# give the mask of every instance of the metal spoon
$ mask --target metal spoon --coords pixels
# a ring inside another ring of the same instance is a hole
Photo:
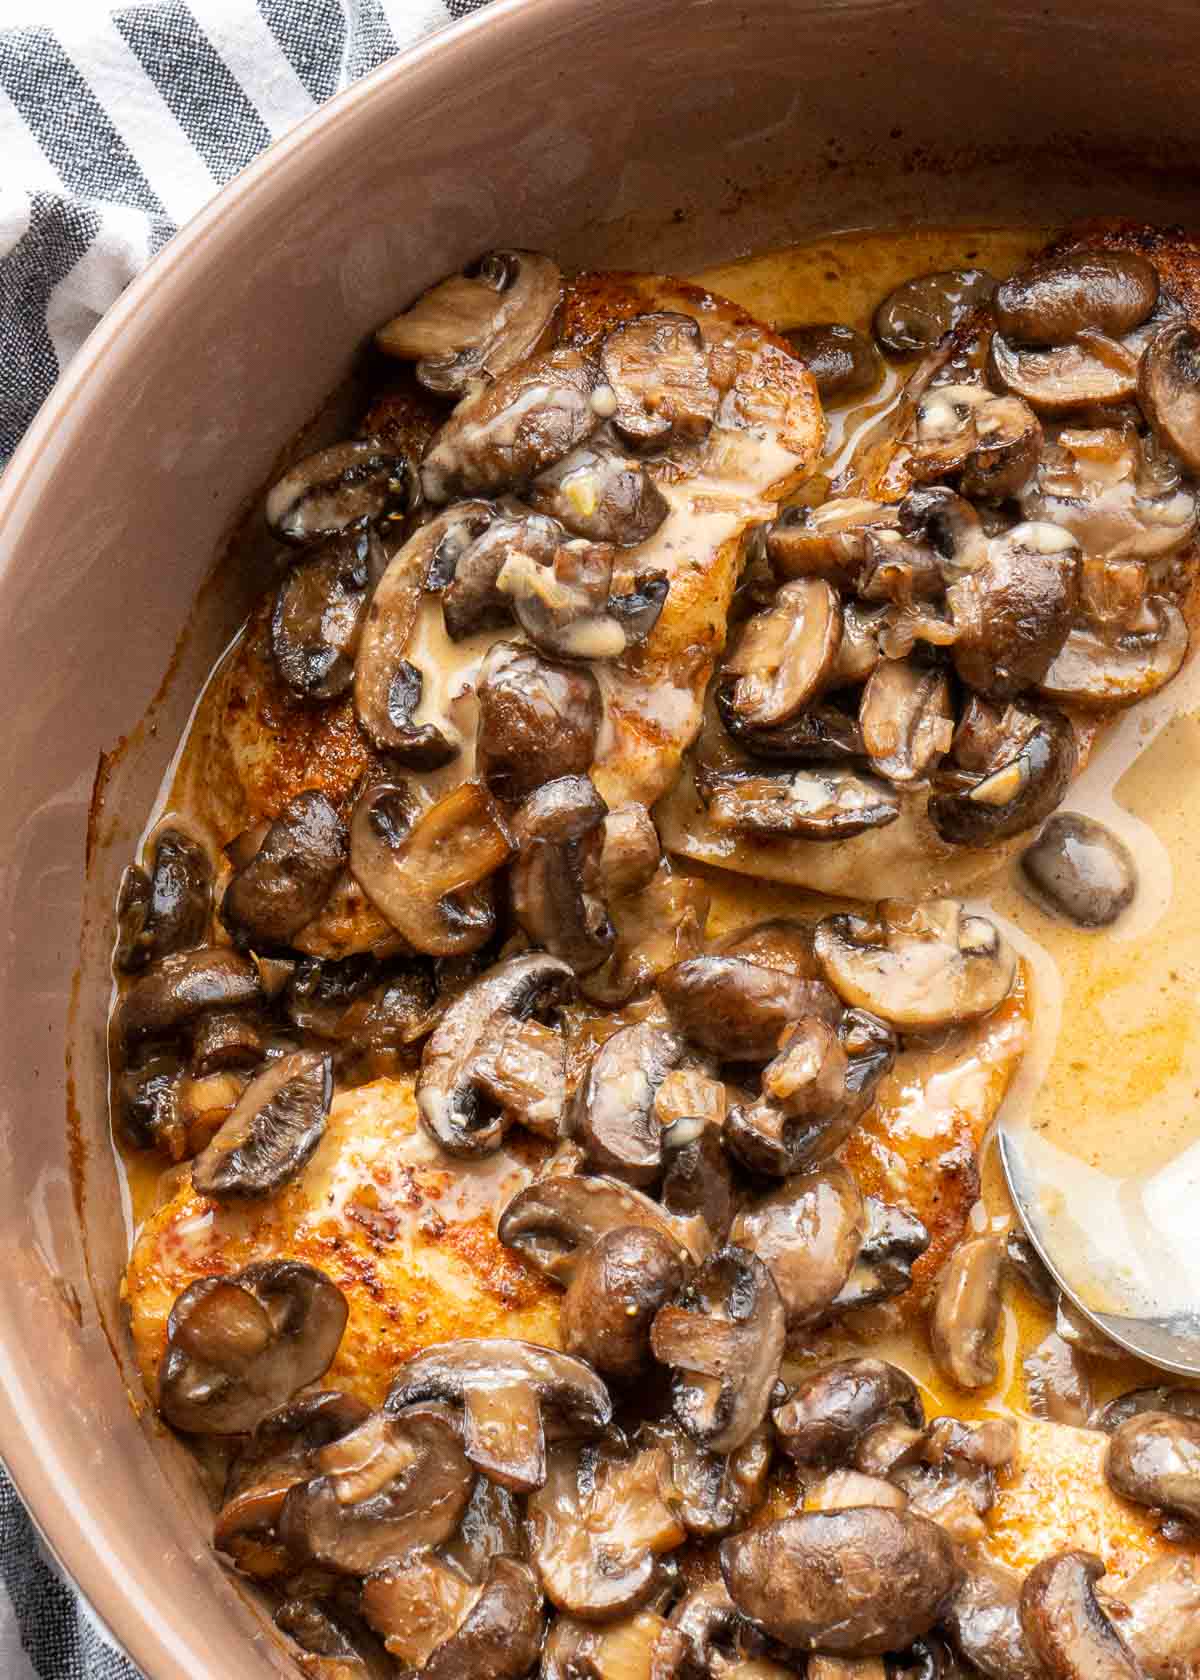
[[[1148,1216],[1144,1201],[1145,1187],[1131,1179],[1121,1186],[1116,1212],[1092,1204],[1093,1218],[1103,1223],[1103,1230],[1085,1230],[1073,1219],[1073,1198],[1062,1194],[1061,1184],[1048,1194],[1048,1175],[1038,1169],[1037,1158],[1041,1144],[1037,1133],[1020,1120],[1006,1120],[1002,1113],[998,1126],[1000,1153],[1011,1196],[1030,1241],[1058,1287],[1088,1322],[1124,1350],[1177,1375],[1200,1377],[1200,1289],[1195,1288],[1195,1270],[1200,1252],[1200,1201],[1194,1193],[1177,1196],[1181,1223],[1165,1234]],[[1190,1166],[1179,1189],[1192,1183],[1196,1167]]]

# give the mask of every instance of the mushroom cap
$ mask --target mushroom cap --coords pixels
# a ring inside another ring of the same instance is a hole
[[[715,828],[765,837],[790,837],[833,843],[896,821],[901,813],[898,795],[887,783],[854,770],[818,765],[787,771],[713,771],[696,764],[696,786]]]
[[[131,973],[164,956],[200,946],[207,931],[212,899],[212,865],[206,848],[193,837],[172,826],[160,829],[154,839],[152,867],[149,874],[137,865],[130,866],[122,880],[118,904],[119,931],[115,965],[121,972]]]
[[[598,877],[603,825],[609,809],[587,776],[565,776],[541,786],[528,796],[512,819],[512,835],[518,851],[510,873],[510,892],[514,915],[532,941],[568,963],[578,975],[590,972],[606,960],[617,937],[604,904],[590,888]]]
[[[698,1265],[711,1250],[713,1237],[702,1217],[677,1215],[639,1191],[603,1175],[584,1176],[549,1176],[524,1188],[508,1204],[498,1222],[499,1241],[515,1250],[544,1276],[567,1288],[586,1249],[607,1232],[636,1224],[662,1233],[675,1243],[682,1260]]]
[[[333,1088],[332,1058],[326,1053],[301,1049],[271,1061],[249,1085],[224,1123],[193,1163],[192,1183],[198,1193],[222,1201],[268,1196],[298,1176],[312,1156],[324,1134]]]
[[[840,1360],[807,1374],[771,1416],[787,1456],[802,1466],[833,1466],[849,1459],[862,1436],[887,1418],[899,1418],[916,1430],[924,1426],[925,1418],[919,1391],[909,1375],[890,1363],[867,1356]]]
[[[821,980],[799,977],[735,955],[691,957],[658,975],[658,990],[673,1024],[688,1040],[729,1060],[764,1061],[776,1054],[782,1034],[796,1021],[810,1015],[835,1024],[839,1014],[836,999]]]
[[[647,541],[663,523],[670,510],[668,502],[641,462],[630,459],[601,431],[537,477],[528,488],[527,498],[532,508],[555,519],[576,537],[628,547]]]
[[[1099,405],[1111,405],[1132,399],[1138,387],[1138,360],[1124,345],[1098,331],[1085,330],[1069,342],[1056,347],[1032,349],[1011,344],[997,332],[992,339],[988,368],[995,380],[1043,416],[1058,416]]]
[[[416,477],[407,459],[372,439],[341,442],[308,456],[292,466],[268,493],[265,506],[266,522],[276,536],[289,543],[303,545],[332,536],[363,520],[375,520],[392,511],[403,511],[412,506]]]
[[[1200,334],[1188,319],[1176,319],[1165,324],[1151,340],[1143,354],[1138,373],[1138,399],[1143,412],[1159,438],[1192,474],[1200,473]]]
[[[1051,699],[1090,708],[1126,707],[1155,694],[1178,673],[1187,654],[1190,640],[1187,622],[1176,604],[1163,596],[1147,596],[1143,623],[1128,631],[1105,632],[1093,626],[1076,624],[1039,682],[1039,692]]]
[[[736,1607],[765,1631],[793,1648],[863,1656],[903,1649],[936,1622],[962,1575],[949,1538],[938,1525],[917,1514],[875,1507],[807,1512],[730,1537],[720,1545],[721,1572]]]
[[[996,287],[995,278],[982,269],[967,268],[939,271],[914,277],[895,288],[876,308],[873,325],[876,338],[887,351],[904,354],[932,349],[976,307],[989,301]]]
[[[650,1326],[656,1312],[680,1289],[689,1269],[677,1243],[652,1227],[636,1226],[619,1227],[601,1236],[583,1254],[562,1302],[560,1328],[565,1351],[590,1363],[603,1376],[629,1380],[651,1365]]]
[[[996,760],[963,791],[937,792],[928,800],[928,817],[940,836],[951,844],[982,846],[1034,829],[1056,809],[1073,778],[1078,761],[1078,742],[1071,721],[1054,707],[1013,705],[1003,714],[997,736]]]
[[[264,999],[256,967],[246,958],[224,946],[170,954],[156,961],[124,992],[113,1018],[117,1038],[126,1045],[151,1037],[173,1036],[201,1013],[213,1008],[234,1009],[257,1005]]]
[[[994,1344],[1001,1310],[1000,1280],[1004,1258],[1004,1238],[989,1234],[967,1239],[954,1250],[939,1276],[931,1311],[930,1340],[935,1359],[943,1371],[962,1388],[973,1389],[989,1386],[996,1380],[997,1366]]]
[[[830,915],[817,925],[814,950],[829,983],[846,1004],[862,1008],[900,1030],[925,1031],[976,1019],[992,1011],[1010,991],[1016,975],[1016,955],[993,923],[982,917],[968,914],[956,900],[929,901],[918,906],[892,900],[879,903],[873,916],[854,913]]]
[[[1200,1419],[1169,1411],[1136,1413],[1120,1423],[1111,1434],[1105,1461],[1105,1474],[1110,1486],[1125,1498],[1161,1510],[1190,1524],[1200,1523]]]
[[[226,888],[221,905],[221,920],[240,943],[269,948],[287,946],[297,933],[320,913],[347,859],[346,827],[328,796],[318,789],[308,789],[290,799],[246,862],[239,864]]]
[[[1044,258],[1022,269],[998,286],[992,302],[998,330],[1007,338],[1022,344],[1049,346],[1065,344],[1086,328],[1118,338],[1143,323],[1152,313],[1159,294],[1159,277],[1153,264],[1138,252],[1084,249]]]
[[[661,1173],[663,1164],[662,1131],[654,1102],[666,1076],[683,1058],[687,1049],[681,1035],[647,1020],[618,1028],[597,1050],[575,1090],[569,1113],[569,1131],[582,1145],[590,1164],[634,1184],[651,1184]]]
[[[279,679],[300,699],[319,703],[342,695],[353,682],[354,662],[374,583],[386,567],[386,554],[375,531],[359,525],[326,540],[320,548],[300,558],[279,584],[270,623],[270,645]]]
[[[853,1176],[837,1161],[822,1168],[799,1173],[766,1194],[755,1198],[737,1214],[731,1228],[731,1240],[755,1255],[769,1269],[777,1287],[790,1325],[813,1324],[826,1315],[849,1279],[867,1229],[863,1199]]]
[[[1021,1625],[1019,1604],[1022,1581],[1016,1571],[993,1559],[981,1545],[961,1548],[959,1556],[965,1567],[964,1577],[944,1612],[944,1624],[958,1651],[988,1680],[1040,1680],[1044,1672],[1033,1653]]]
[[[1021,1624],[1030,1649],[1049,1680],[1144,1680],[1142,1669],[1099,1604],[1094,1591],[1095,1582],[1106,1573],[1101,1558],[1082,1550],[1067,1550],[1043,1560],[1030,1571],[1020,1592],[1019,1609]]]
[[[767,728],[791,721],[829,682],[835,669],[842,632],[841,602],[837,591],[821,578],[805,577],[781,586],[771,607],[747,620],[722,669],[737,678],[728,701],[731,711],[750,727]]]
[[[446,1153],[464,1158],[489,1153],[498,1147],[512,1116],[499,1107],[487,1091],[485,1059],[495,1047],[498,1029],[508,1021],[520,1022],[553,1005],[573,978],[567,963],[544,952],[528,952],[495,965],[465,989],[447,1009],[425,1045],[415,1092],[419,1117],[430,1135]]]
[[[670,311],[657,311],[632,318],[608,333],[600,349],[601,370],[615,400],[612,425],[633,448],[662,448],[671,443],[693,443],[708,435],[720,398],[698,322],[692,316]]]
[[[1132,902],[1137,889],[1137,868],[1132,854],[1123,841],[1103,824],[1079,813],[1058,812],[1046,822],[1035,842],[1020,857],[1023,874],[1052,907],[1080,927],[1095,928],[1110,926]]]
[[[783,334],[796,358],[803,362],[815,379],[823,403],[836,402],[864,393],[878,382],[881,370],[879,355],[870,339],[853,327],[837,323],[816,323],[789,329]]]
[[[517,803],[545,784],[563,777],[584,775],[593,763],[602,716],[600,690],[593,672],[585,666],[550,660],[525,643],[498,642],[492,645],[481,666],[475,692],[479,710],[476,750],[479,769],[495,797]]]

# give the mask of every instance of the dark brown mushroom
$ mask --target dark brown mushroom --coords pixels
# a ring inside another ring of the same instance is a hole
[[[829,682],[835,669],[842,630],[841,604],[836,590],[823,579],[810,577],[782,585],[771,608],[748,619],[722,669],[737,679],[728,700],[729,708],[743,723],[755,728],[769,728],[794,719]]]
[[[561,1445],[550,1450],[544,1484],[531,1495],[528,1505],[532,1560],[548,1599],[563,1612],[590,1621],[607,1620],[645,1604],[661,1581],[661,1557],[677,1548],[686,1538],[686,1530],[665,1499],[667,1475],[663,1448],[645,1448],[628,1454],[615,1442],[596,1447]]]
[[[779,1052],[763,1071],[760,1100],[731,1108],[723,1130],[728,1147],[750,1169],[782,1178],[829,1156],[845,1139],[866,1106],[859,1093],[852,1092],[848,1082],[849,1062],[838,1032],[817,1016],[809,1016],[796,1023],[783,1038]]]
[[[762,1635],[747,1622],[733,1602],[720,1577],[694,1584],[671,1612],[670,1624],[687,1638],[702,1675],[706,1677],[729,1676],[738,1680],[787,1680],[795,1671],[760,1655],[766,1643]]]
[[[867,681],[862,694],[859,717],[863,745],[876,773],[891,781],[901,783],[922,780],[949,749],[955,728],[948,677],[938,668],[922,667],[909,660],[881,660]]]
[[[683,1261],[698,1265],[712,1249],[712,1237],[703,1219],[694,1214],[677,1216],[644,1194],[616,1180],[602,1176],[586,1177],[573,1175],[548,1177],[519,1192],[505,1209],[498,1223],[498,1237],[549,1279],[567,1288],[588,1248],[609,1231],[634,1225],[657,1231],[674,1241]]]
[[[512,819],[512,833],[517,852],[510,874],[511,903],[516,920],[534,942],[569,964],[575,973],[588,973],[606,960],[617,937],[604,903],[591,888],[599,884],[599,866],[603,839],[602,826],[609,811],[588,776],[569,776],[547,783],[528,796]]]
[[[713,693],[718,718],[732,739],[753,757],[791,765],[831,765],[862,760],[866,754],[857,720],[835,703],[816,702],[788,722],[765,729],[749,723],[732,707],[732,695],[737,679],[720,680]],[[843,635],[835,677],[838,684],[865,680],[879,660],[878,642],[873,643],[872,658],[862,669],[848,674],[843,668],[848,639]],[[845,624],[856,620],[857,608],[849,602],[842,611]]]
[[[1169,1412],[1139,1412],[1123,1421],[1112,1432],[1105,1460],[1105,1476],[1112,1490],[1137,1503],[1163,1511],[1167,1516],[1192,1525],[1200,1524],[1200,1419]]]
[[[568,965],[542,951],[515,956],[486,971],[449,1006],[424,1048],[416,1090],[418,1113],[429,1134],[447,1154],[464,1157],[486,1154],[498,1148],[507,1128],[519,1120],[538,1129],[556,1129],[565,1093],[565,1049],[560,1049],[555,1077],[547,1078],[543,1092],[531,1091],[521,1108],[506,1102],[507,1093],[496,1069],[511,1027],[531,1022],[532,1018],[554,1006],[572,976]],[[549,1058],[553,1047],[546,1045],[543,1062]]]
[[[603,842],[599,865],[599,874],[607,900],[638,892],[649,884],[656,874],[662,859],[662,849],[653,819],[646,805],[632,801],[608,812],[603,824]]]
[[[442,587],[443,620],[448,637],[456,642],[480,631],[502,627],[512,621],[512,601],[499,588],[498,579],[514,553],[542,566],[550,566],[565,534],[557,521],[510,505],[505,516],[493,518],[455,558],[453,571]]]
[[[1016,396],[997,396],[982,385],[933,385],[916,406],[909,472],[914,481],[925,484],[948,478],[957,482],[963,496],[999,502],[1018,493],[1036,469],[1043,440],[1042,426],[1028,404]],[[910,529],[901,517],[901,530]]]
[[[845,913],[828,916],[816,926],[815,951],[827,981],[847,1005],[865,1010],[900,1030],[926,1031],[979,1018],[994,1009],[1010,991],[1016,974],[1016,955],[991,921],[967,913],[956,900],[932,900],[916,906],[892,899],[876,906],[874,914]]]
[[[455,1536],[441,1546],[441,1553],[468,1581],[482,1584],[493,1561],[502,1556],[525,1558],[528,1550],[523,1517],[523,1508],[518,1495],[483,1476],[478,1476]]]
[[[114,1016],[115,1036],[127,1048],[146,1039],[175,1037],[204,1012],[212,1009],[235,1010],[262,1004],[264,995],[255,966],[246,958],[223,946],[176,953],[157,960],[124,992]]]
[[[930,1340],[935,1359],[943,1372],[962,1388],[974,1389],[991,1385],[998,1375],[994,1343],[1001,1310],[1000,1280],[1004,1254],[1004,1238],[986,1234],[963,1241],[947,1261],[939,1277],[931,1309]]]
[[[159,958],[201,945],[207,931],[212,899],[212,865],[206,849],[196,840],[175,827],[161,828],[155,836],[149,872],[134,864],[123,875],[117,907],[118,935],[115,965],[122,973],[134,973]]]
[[[659,1192],[662,1205],[668,1212],[680,1218],[699,1218],[709,1230],[715,1243],[721,1245],[726,1240],[735,1210],[735,1191],[729,1162],[717,1126],[713,1123],[685,1143],[679,1132],[665,1131],[663,1141],[667,1156],[667,1166]]]
[[[935,779],[937,790],[928,802],[928,818],[943,839],[957,845],[985,846],[1034,828],[1055,810],[1073,778],[1079,758],[1075,730],[1066,716],[1053,707],[1012,704],[1004,708],[974,697],[956,735],[954,755]],[[988,750],[977,756],[957,749],[965,739],[968,727],[987,714]],[[973,766],[970,770],[962,766],[963,757]]]
[[[992,337],[989,370],[996,381],[1043,415],[1055,416],[1103,405],[1121,403],[1133,397],[1138,386],[1138,360],[1122,343],[1090,328],[1063,345],[1044,349],[1023,348],[1008,342],[998,333]]]
[[[600,422],[592,401],[597,375],[595,363],[578,349],[559,347],[522,360],[491,382],[471,389],[430,442],[420,471],[425,498],[437,505],[472,495],[493,495],[525,483],[571,452]]]
[[[663,311],[638,316],[609,332],[603,343],[600,357],[602,373],[614,395],[613,424],[624,440],[637,449],[659,449],[671,443],[690,443],[705,438],[714,419],[720,398],[698,323],[691,316]]]
[[[1084,249],[1044,258],[1022,269],[998,286],[992,301],[998,330],[1017,343],[1036,345],[1063,345],[1087,328],[1118,338],[1140,325],[1151,315],[1159,294],[1158,275],[1152,263],[1137,252]]]
[[[783,1403],[772,1411],[772,1420],[783,1449],[794,1462],[805,1467],[828,1467],[848,1462],[864,1434],[886,1420],[900,1419],[916,1430],[925,1426],[924,1409],[916,1386],[908,1375],[895,1366],[869,1356],[842,1360],[806,1375]]]
[[[730,1453],[740,1447],[763,1421],[778,1374],[786,1335],[785,1311],[778,1288],[766,1266],[754,1255],[733,1245],[715,1252],[672,1302],[660,1310],[653,1323],[650,1342],[656,1360],[672,1368],[672,1404],[677,1421],[695,1441],[712,1451]]]
[[[1176,1385],[1155,1385],[1129,1391],[1111,1400],[1092,1416],[1089,1426],[1110,1434],[1129,1419],[1147,1412],[1160,1412],[1200,1421],[1200,1389]]]
[[[462,1444],[470,1462],[500,1484],[518,1492],[540,1487],[546,1475],[545,1439],[584,1438],[601,1435],[612,1419],[612,1405],[603,1382],[582,1360],[526,1341],[492,1338],[465,1338],[424,1348],[399,1369],[385,1404],[391,1414],[424,1400],[446,1401],[462,1408]]]
[[[542,348],[549,338],[562,296],[561,273],[552,259],[527,250],[499,250],[488,253],[459,274],[450,276],[423,293],[407,310],[377,330],[374,341],[385,354],[416,363],[416,377],[425,388],[440,394],[461,395],[471,383],[482,378],[494,380]]]
[[[505,1557],[494,1559],[484,1580],[475,1587],[457,1580],[432,1557],[420,1556],[389,1564],[368,1579],[363,1589],[363,1610],[370,1624],[383,1635],[388,1652],[403,1663],[405,1671],[427,1680],[522,1680],[537,1659],[543,1634],[542,1595],[533,1571],[524,1562]]]
[[[848,1280],[867,1228],[863,1200],[853,1176],[838,1162],[822,1168],[798,1174],[738,1212],[731,1227],[731,1241],[753,1254],[769,1269],[777,1287],[790,1326],[819,1323]]]
[[[684,875],[664,857],[648,883],[636,893],[611,897],[608,907],[617,935],[612,954],[603,966],[580,979],[580,992],[589,1000],[614,1008],[652,987],[660,974],[701,950],[710,894],[707,883],[694,876]],[[605,875],[604,854],[602,850],[600,874]]]
[[[704,1538],[719,1537],[742,1527],[766,1499],[773,1452],[770,1424],[764,1422],[740,1447],[728,1455],[706,1451],[672,1421],[658,1420],[642,1425],[637,1441],[664,1447],[668,1456],[672,1497],[670,1502],[691,1535]]]
[[[372,439],[343,442],[309,455],[291,467],[269,492],[265,506],[266,520],[274,534],[289,544],[303,545],[339,534],[358,522],[402,515],[412,509],[416,492],[415,474],[407,460]]]
[[[278,1521],[279,1534],[296,1561],[351,1575],[364,1575],[405,1551],[439,1544],[454,1532],[468,1499],[474,1479],[452,1420],[429,1411],[400,1419],[377,1411],[356,1429],[321,1448],[314,1456],[314,1475],[288,1490]]]
[[[526,644],[498,642],[490,649],[481,666],[476,684],[478,706],[477,763],[487,786],[496,797],[516,804],[550,781],[586,774],[594,760],[603,707],[595,676],[586,667],[549,660]]]
[[[925,540],[935,553],[943,583],[948,585],[977,570],[987,562],[989,541],[978,509],[962,495],[944,485],[934,484],[920,487],[909,492],[896,510],[899,527],[905,533]]]
[[[1138,377],[1138,398],[1143,412],[1161,441],[1191,473],[1200,473],[1200,334],[1187,318],[1168,321],[1155,335],[1142,356]]]
[[[383,546],[372,529],[356,527],[326,541],[311,558],[303,558],[292,567],[279,586],[271,618],[270,639],[273,658],[281,680],[299,698],[316,702],[339,697],[353,682],[354,663],[373,588],[387,566]]]
[[[895,353],[907,354],[932,348],[977,307],[990,301],[997,284],[993,276],[981,269],[966,268],[933,272],[907,280],[893,290],[876,309],[873,326],[876,338],[884,348]]]
[[[839,402],[849,397],[862,395],[878,382],[880,375],[879,356],[872,342],[855,328],[837,323],[820,323],[789,329],[784,335],[794,355],[805,364],[817,383],[818,391],[823,403]]]
[[[247,1088],[228,1118],[193,1164],[192,1181],[196,1192],[222,1202],[270,1195],[299,1176],[323,1137],[333,1089],[332,1062],[328,1054],[302,1049],[271,1061]]]
[[[226,1435],[243,1433],[326,1371],[336,1354],[346,1322],[347,1304],[340,1290],[318,1269],[292,1261],[271,1261],[253,1265],[236,1274],[202,1277],[178,1295],[168,1320],[166,1352],[159,1370],[159,1406],[165,1418],[175,1427],[188,1433]]]
[[[868,1195],[864,1201],[867,1228],[849,1277],[832,1304],[834,1314],[876,1304],[904,1293],[912,1286],[912,1267],[930,1245],[930,1234],[922,1222],[906,1210]]]
[[[661,1174],[663,1160],[661,1127],[654,1102],[665,1077],[682,1059],[687,1048],[679,1034],[645,1020],[620,1028],[599,1047],[576,1088],[568,1117],[569,1131],[583,1146],[588,1163],[638,1186],[651,1183]]]
[[[247,861],[237,867],[226,888],[221,907],[221,919],[240,944],[271,948],[285,945],[320,912],[347,858],[347,830],[326,793],[310,788],[290,799]]]
[[[160,1148],[173,1162],[182,1161],[189,1152],[188,1126],[180,1089],[187,1069],[178,1054],[168,1051],[139,1057],[122,1069],[114,1084],[113,1099],[116,1122],[123,1140],[136,1149]]]
[[[870,550],[875,550],[887,534],[898,535],[898,509],[870,499],[838,496],[818,505],[797,504],[785,508],[771,525],[766,527],[763,541],[770,570],[776,580],[821,578],[843,590],[854,591],[860,580]]]
[[[1092,1408],[1091,1383],[1086,1363],[1080,1351],[1055,1333],[1050,1331],[1024,1358],[1023,1365],[1028,1403],[1033,1415],[1078,1428],[1087,1427]]]
[[[1098,1602],[1093,1587],[1106,1571],[1100,1558],[1086,1551],[1067,1550],[1046,1558],[1031,1570],[1022,1588],[1019,1603],[1021,1626],[1034,1657],[1050,1680],[1144,1680],[1143,1671]]]
[[[1164,596],[1148,596],[1136,626],[1115,630],[1086,625],[1074,625],[1060,651],[1038,683],[1039,691],[1053,700],[1074,703],[1086,708],[1129,706],[1158,692],[1178,673],[1190,646],[1188,624],[1178,607]]]
[[[722,1573],[735,1606],[766,1632],[795,1649],[866,1655],[902,1649],[935,1624],[962,1575],[950,1541],[937,1525],[916,1514],[874,1507],[810,1512],[749,1530],[724,1541],[720,1549]]]
[[[1110,927],[1133,901],[1137,888],[1137,869],[1132,853],[1122,840],[1104,825],[1082,814],[1061,812],[1051,816],[1035,842],[1021,855],[1021,871],[1037,890],[1039,897],[1078,926],[1093,928]]]
[[[775,1055],[784,1032],[795,1022],[810,1016],[835,1027],[840,1015],[836,998],[821,980],[804,978],[733,955],[691,957],[659,975],[658,990],[674,1026],[693,1043],[731,1061],[765,1061]]]
[[[612,595],[614,550],[611,544],[575,538],[561,543],[547,563],[520,549],[511,550],[497,578],[497,588],[510,599],[513,613],[533,643],[550,656],[583,659],[615,658],[650,633],[660,614],[669,589],[665,574],[659,571],[636,575],[631,594]]]
[[[713,824],[718,828],[758,835],[836,842],[896,821],[900,814],[899,797],[886,782],[849,770],[816,766],[785,772],[707,772],[697,764],[695,783]]]
[[[1016,1427],[1011,1421],[993,1418],[971,1426],[951,1417],[938,1418],[926,1428],[915,1451],[906,1451],[888,1472],[890,1479],[907,1494],[910,1508],[938,1522],[945,1532],[962,1545],[982,1543],[987,1539],[983,1521],[996,1502],[996,1474],[1009,1468],[1016,1452]]]
[[[993,1559],[984,1546],[975,1544],[959,1548],[959,1558],[966,1570],[962,1581],[943,1612],[943,1624],[960,1654],[987,1680],[1042,1680],[1043,1671],[1026,1638],[1021,1623],[1019,1605],[1022,1582],[1016,1571]]]
[[[273,1615],[274,1622],[304,1653],[299,1668],[310,1680],[392,1680],[394,1666],[377,1638],[344,1603],[303,1594],[286,1598]]]
[[[413,949],[437,956],[457,956],[480,949],[493,930],[495,911],[486,883],[511,854],[513,846],[497,805],[479,782],[464,782],[435,803],[421,807],[410,784],[379,782],[361,792],[351,818],[349,860],[352,873],[374,906]]]
[[[596,1625],[561,1613],[554,1618],[542,1652],[540,1680],[632,1680],[633,1675],[646,1676],[651,1680],[675,1680],[676,1676],[692,1675],[691,1654],[685,1635],[655,1611],[647,1608]],[[773,1680],[765,1673],[759,1680]]]
[[[1024,523],[991,542],[986,563],[948,588],[946,599],[957,634],[953,647],[954,666],[963,682],[977,691],[1008,699],[1041,682],[1066,643],[1078,597],[1079,546],[1068,532],[1047,523]]]
[[[306,960],[298,964],[287,981],[282,1001],[289,1021],[300,1031],[333,1044],[340,1063],[354,1057],[372,1065],[389,1055],[401,1056],[429,1031],[435,999],[433,980],[426,963],[403,957],[382,963],[358,955],[339,961]]]
[[[681,1288],[689,1268],[677,1242],[651,1227],[627,1226],[606,1233],[584,1252],[562,1302],[560,1328],[565,1351],[587,1361],[604,1376],[628,1381],[651,1366],[650,1327],[656,1312]]]
[[[1187,1680],[1194,1670],[1196,1653],[1200,1646],[1200,1568],[1195,1557],[1184,1552],[1154,1558],[1121,1584],[1116,1596],[1106,1592],[1105,1609],[1146,1673],[1156,1680]]]
[[[813,925],[796,917],[774,917],[737,928],[720,938],[714,945],[714,954],[738,958],[771,969],[775,969],[802,979],[817,979],[820,972],[813,951]]]
[[[1019,1282],[1037,1302],[1053,1310],[1058,1302],[1060,1292],[1044,1263],[1023,1231],[1015,1229],[1009,1232],[1005,1241],[1004,1268],[1007,1276]]]
[[[664,522],[670,510],[669,503],[641,463],[627,458],[613,440],[600,433],[538,476],[529,487],[527,497],[531,507],[554,518],[573,535],[601,543],[631,546],[647,541]]]
[[[194,1079],[202,1080],[223,1072],[249,1069],[257,1066],[264,1054],[264,1040],[260,1023],[241,1011],[211,1011],[198,1018],[193,1029],[190,1071]]]

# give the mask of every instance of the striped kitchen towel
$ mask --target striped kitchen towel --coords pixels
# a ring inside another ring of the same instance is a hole
[[[112,9],[87,0],[0,0],[0,471],[73,354],[110,304],[178,227],[260,151],[323,100],[432,30],[479,8],[485,0],[167,0]],[[14,1490],[0,1471],[0,1680],[138,1680],[136,1672],[65,1584],[45,1554]]]
[[[166,0],[111,9],[89,0],[0,0],[0,470],[62,370],[110,303],[180,225],[259,152],[326,98],[432,30],[480,8],[485,0]]]

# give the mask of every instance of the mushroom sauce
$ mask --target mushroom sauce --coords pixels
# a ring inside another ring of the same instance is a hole
[[[1002,1101],[1045,1187],[1041,1214],[1101,1311],[1116,1294],[1193,1307],[1200,1287],[1189,1224],[1200,1075],[1187,772],[1200,753],[1200,678],[1188,662],[1200,459],[1200,253],[1180,236],[1115,225],[1052,241],[1049,229],[841,235],[677,281],[645,275],[562,276],[549,257],[501,251],[436,287],[378,332],[355,440],[288,456],[233,564],[274,536],[270,587],[202,695],[117,908],[112,1104],[134,1227],[125,1299],[153,1413],[193,1444],[213,1493],[217,1553],[261,1591],[302,1672],[328,1680],[422,1674],[433,1680],[781,1680],[982,1673],[989,1680],[1200,1677],[1200,1395],[1107,1344],[1059,1295],[1013,1216],[991,1127]],[[1132,1246],[1143,1273],[1115,1275]]]

